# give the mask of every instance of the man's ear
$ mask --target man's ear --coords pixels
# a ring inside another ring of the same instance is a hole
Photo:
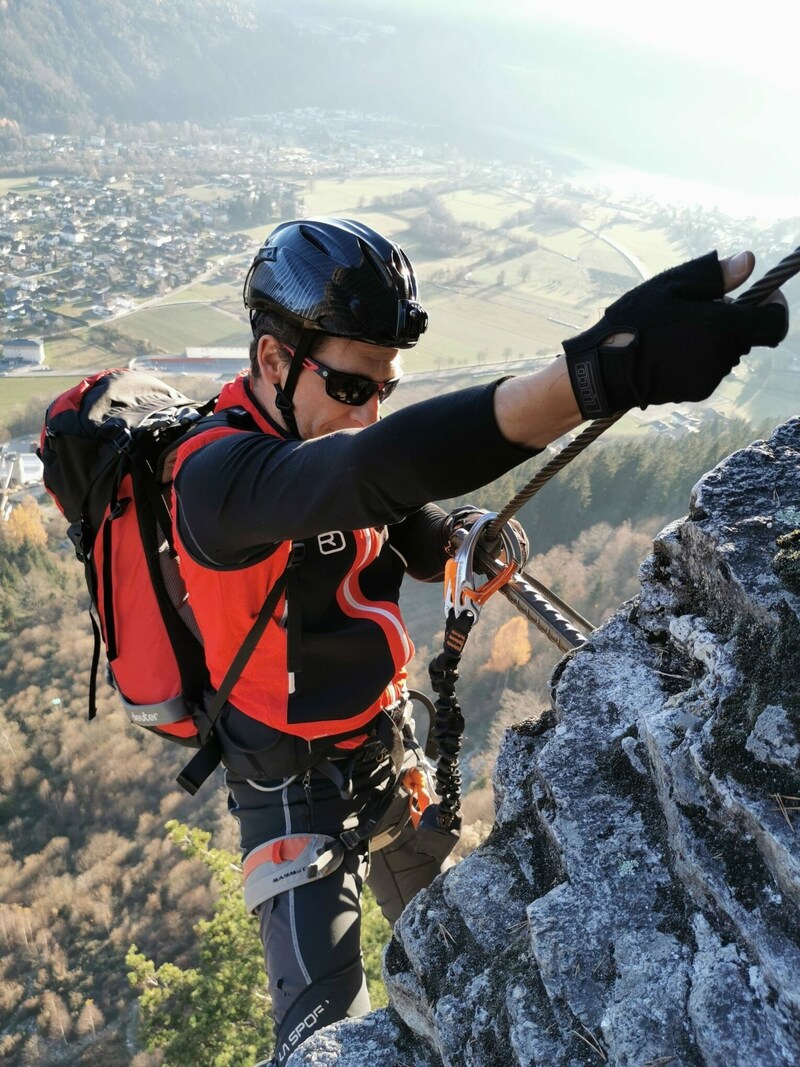
[[[275,383],[279,381],[285,358],[283,351],[274,336],[266,334],[259,339],[257,350],[257,357],[260,373],[267,382]]]

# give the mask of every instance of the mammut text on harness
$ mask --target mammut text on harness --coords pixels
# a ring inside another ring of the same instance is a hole
[[[460,796],[461,776],[458,761],[465,723],[455,692],[459,663],[469,634],[479,616],[482,605],[497,590],[563,652],[568,652],[585,643],[594,626],[524,569],[521,547],[508,522],[553,477],[620,418],[624,412],[594,421],[540,469],[534,477],[497,513],[483,513],[468,530],[456,529],[451,540],[460,542],[445,573],[445,631],[443,651],[428,665],[432,686],[437,696],[433,730],[438,749],[436,780],[440,802],[429,806],[422,815],[420,828],[444,838],[457,836],[460,826]],[[800,250],[799,246],[733,302],[753,306],[767,300],[782,284],[800,272]],[[487,577],[483,585],[476,584],[476,573]]]

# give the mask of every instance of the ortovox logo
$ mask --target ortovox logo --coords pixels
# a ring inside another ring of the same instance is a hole
[[[342,551],[346,546],[345,535],[340,531],[333,531],[318,535],[318,543],[321,554],[330,554]]]
[[[132,722],[137,724],[142,723],[158,723],[158,713],[141,713],[133,712],[130,717]]]

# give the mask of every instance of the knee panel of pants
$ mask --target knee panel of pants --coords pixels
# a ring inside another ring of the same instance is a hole
[[[366,1014],[371,1009],[363,970],[360,958],[348,966],[311,984],[294,1000],[278,1026],[276,1036],[275,1057],[278,1067],[285,1063],[290,1054],[308,1037],[317,1030],[333,1022]]]

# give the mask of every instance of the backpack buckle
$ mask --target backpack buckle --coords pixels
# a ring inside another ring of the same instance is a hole
[[[109,516],[111,520],[115,520],[119,518],[123,515],[131,501],[131,498],[119,498],[110,509]]]
[[[121,453],[127,452],[132,441],[132,434],[130,429],[118,418],[113,418],[106,421],[103,426],[102,432],[104,437]]]

